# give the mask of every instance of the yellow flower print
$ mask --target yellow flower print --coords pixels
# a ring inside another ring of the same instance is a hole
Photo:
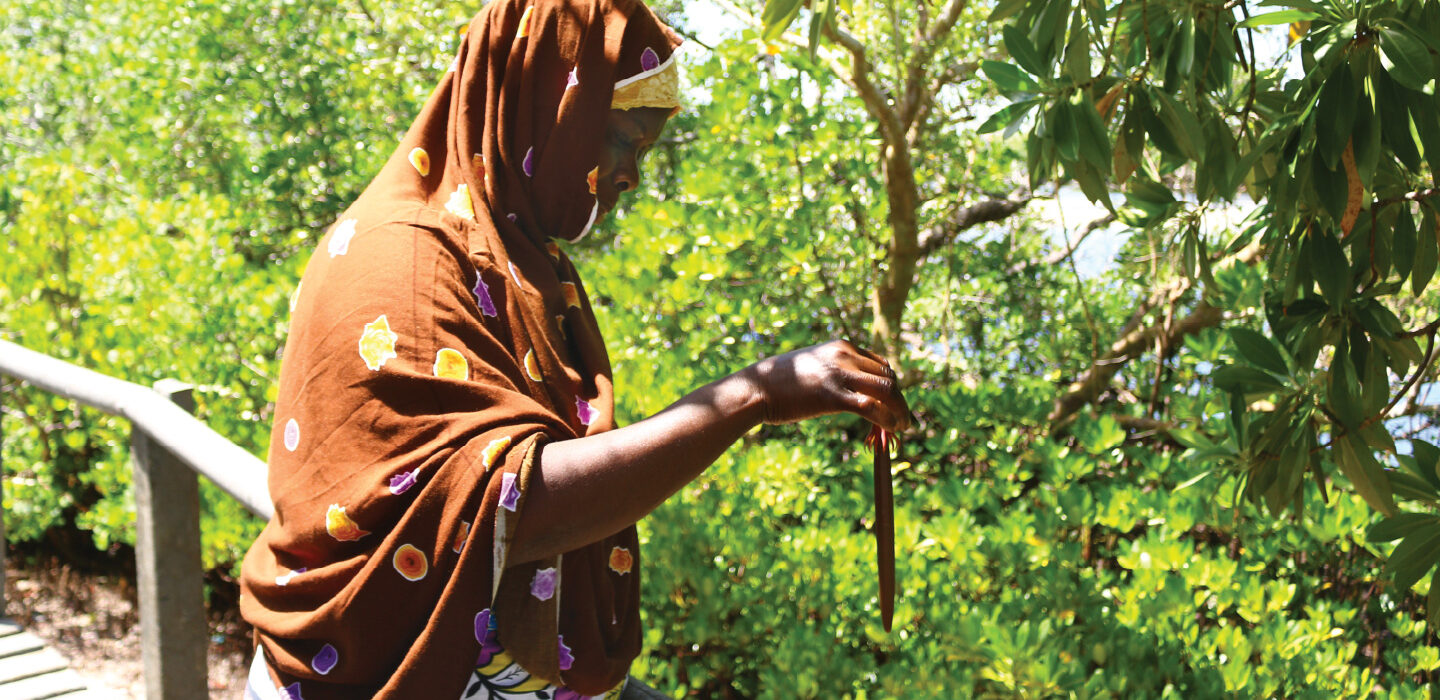
[[[410,151],[409,156],[409,162],[421,176],[428,176],[430,169],[430,158],[427,152],[423,148],[417,147]]]
[[[500,456],[508,449],[511,444],[512,439],[509,435],[491,441],[482,451],[482,464],[487,470],[493,467]]]
[[[533,349],[530,349],[524,359],[524,367],[526,372],[530,379],[537,382],[542,382],[542,377],[534,353]]]
[[[445,206],[448,211],[455,215],[468,220],[474,220],[474,212],[467,184],[460,184],[450,197]]]
[[[562,292],[568,308],[580,308],[579,295],[577,286],[572,282],[563,282],[561,285]]]
[[[398,339],[398,335],[390,330],[386,316],[382,314],[373,322],[365,325],[362,335],[359,341],[359,354],[371,371],[378,371],[388,360],[396,357],[395,344]]]
[[[345,507],[335,504],[330,504],[326,514],[326,528],[328,533],[337,540],[343,542],[356,541],[370,533],[361,529],[346,513]]]
[[[525,38],[529,36],[531,19],[533,11],[533,5],[526,7],[521,17],[517,34],[517,38]]]
[[[434,376],[442,378],[454,379],[463,381],[469,379],[468,363],[462,353],[454,349],[448,348],[443,348],[437,352],[435,363],[432,369]]]
[[[598,165],[587,174],[587,182],[589,189],[589,193],[593,195],[596,194],[598,175]]]

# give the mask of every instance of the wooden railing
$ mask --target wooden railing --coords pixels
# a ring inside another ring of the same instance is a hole
[[[190,387],[176,380],[160,380],[152,389],[85,369],[0,339],[0,372],[52,393],[130,421],[133,483],[137,520],[136,562],[146,696],[148,700],[184,700],[207,697],[207,664],[208,632],[204,607],[200,539],[198,476],[203,474],[257,516],[268,519],[274,511],[267,489],[267,465],[190,415],[194,405]],[[4,601],[4,529],[0,517],[0,612]]]

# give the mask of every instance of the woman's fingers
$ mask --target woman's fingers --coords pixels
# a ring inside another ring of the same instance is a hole
[[[907,403],[896,387],[894,381],[888,377],[851,371],[846,373],[844,380],[845,387],[849,392],[850,409],[873,423],[893,432],[899,432],[908,427],[910,422],[910,412]]]
[[[892,429],[894,417],[884,403],[872,396],[864,393],[851,391],[847,398],[849,410],[874,424],[887,429]]]
[[[888,364],[871,363],[864,371],[849,371],[845,373],[844,380],[849,388],[862,391],[887,404],[889,410],[897,416],[896,424],[881,424],[886,428],[893,431],[902,430],[909,427],[912,417],[908,404],[899,388],[895,372]]]

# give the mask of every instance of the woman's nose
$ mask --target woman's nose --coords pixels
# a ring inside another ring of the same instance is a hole
[[[640,179],[637,165],[633,157],[629,162],[616,169],[612,181],[617,191],[622,193],[627,192],[638,187]]]

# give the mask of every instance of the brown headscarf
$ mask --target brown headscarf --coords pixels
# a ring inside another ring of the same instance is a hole
[[[573,266],[550,238],[574,239],[588,230],[596,214],[593,180],[615,83],[667,69],[680,40],[636,0],[495,0],[470,24],[454,64],[380,174],[321,241],[292,300],[291,328],[283,362],[269,462],[275,515],[244,559],[241,607],[280,686],[311,700],[366,697],[459,698],[481,651],[487,621],[495,620],[503,649],[532,676],[594,695],[620,684],[640,649],[638,540],[634,528],[550,560],[510,566],[505,560],[542,445],[614,428],[610,364],[587,297]]]

